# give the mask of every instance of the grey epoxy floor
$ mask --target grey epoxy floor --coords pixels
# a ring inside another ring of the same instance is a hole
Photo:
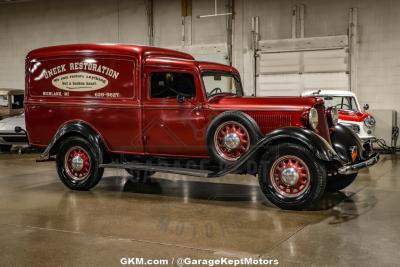
[[[278,259],[281,266],[397,266],[400,261],[400,176],[400,156],[384,156],[380,163],[367,171],[363,171],[356,182],[343,192],[325,195],[321,202],[310,210],[300,212],[280,210],[270,205],[265,205],[259,191],[256,179],[250,176],[238,176],[232,175],[213,180],[204,180],[182,176],[158,173],[146,183],[136,183],[129,180],[124,171],[106,171],[105,176],[98,186],[90,192],[72,192],[65,188],[57,178],[54,162],[38,163],[34,161],[36,155],[0,154],[0,266],[120,266],[121,257],[139,257],[155,259],[186,257],[196,258],[243,257]]]

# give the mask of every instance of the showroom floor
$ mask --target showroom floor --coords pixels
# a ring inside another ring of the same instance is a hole
[[[0,154],[0,266],[75,266],[80,265],[119,266],[121,257],[168,258],[186,257],[199,258],[238,257],[258,257],[278,259],[281,266],[396,266],[400,261],[400,208],[400,171],[399,156],[384,156],[378,165],[360,174],[359,179],[344,192],[326,195],[319,205],[308,211],[297,212],[280,210],[269,205],[264,205],[255,179],[249,176],[229,176],[209,181],[181,176],[158,173],[147,183],[136,183],[128,180],[128,176],[122,171],[107,171],[104,178],[92,192],[73,192],[66,189],[57,178],[54,162],[36,163],[34,154],[12,155]]]

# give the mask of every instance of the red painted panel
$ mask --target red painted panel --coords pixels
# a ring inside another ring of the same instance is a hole
[[[119,59],[93,56],[91,57],[75,57],[52,59],[35,60],[30,62],[28,71],[30,72],[29,78],[29,93],[30,97],[40,97],[53,99],[61,99],[65,97],[69,99],[77,98],[94,99],[115,99],[134,98],[134,93],[133,86],[135,81],[133,69],[134,71],[135,62],[131,60]]]
[[[111,151],[121,151],[135,153],[143,153],[141,127],[141,111],[136,89],[140,76],[135,70],[136,60],[132,58],[120,58],[92,55],[88,57],[81,56],[73,57],[67,55],[61,58],[38,58],[28,61],[27,67],[28,77],[27,82],[26,121],[31,145],[46,146],[60,127],[69,122],[76,120],[81,120],[91,125],[103,138]]]
[[[195,69],[186,67],[175,68],[163,67],[164,68],[152,67],[145,67],[146,78],[143,82],[142,92],[143,114],[143,134],[145,137],[145,152],[149,154],[168,155],[174,155],[188,157],[208,157],[205,134],[206,128],[208,124],[203,111],[204,101],[204,95],[199,77]],[[150,78],[152,72],[179,72],[193,75],[196,89],[196,97],[187,100],[183,103],[178,103],[176,99],[164,98],[151,98],[149,93],[150,91]]]
[[[71,121],[78,120],[84,121],[90,125],[103,137],[106,142],[107,147],[112,151],[121,151],[142,153],[142,149],[141,130],[139,126],[140,118],[140,108],[138,104],[120,106],[110,105],[100,105],[82,102],[69,102],[68,104],[52,102],[44,104],[30,104],[26,106],[27,127],[31,144],[46,146],[60,127]]]

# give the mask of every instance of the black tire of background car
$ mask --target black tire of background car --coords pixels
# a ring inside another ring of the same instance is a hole
[[[266,153],[262,157],[259,164],[259,168],[258,177],[261,190],[267,199],[279,208],[291,210],[300,210],[308,207],[320,199],[324,192],[326,186],[327,176],[325,167],[322,162],[318,159],[307,149],[303,146],[291,143],[285,143],[271,146]],[[295,198],[287,198],[279,195],[271,184],[270,175],[270,170],[276,160],[285,155],[291,155],[300,158],[308,166],[310,177],[310,186],[303,194]]]
[[[135,170],[133,169],[125,169],[127,173],[131,176],[130,179],[131,180],[137,182],[141,181],[145,181],[156,172],[152,171]]]
[[[0,145],[0,151],[3,152],[9,152],[11,150],[12,146],[13,145]]]
[[[245,127],[248,132],[250,140],[250,145],[249,150],[257,143],[257,141],[261,138],[262,134],[256,122],[252,117],[245,113],[238,111],[227,111],[220,114],[213,119],[207,129],[206,134],[206,140],[209,154],[212,160],[216,163],[221,167],[235,163],[235,161],[230,161],[223,158],[219,155],[215,147],[214,140],[214,136],[215,132],[222,123],[229,121],[235,121],[241,124]]]
[[[56,160],[57,170],[59,177],[64,184],[69,188],[73,190],[89,190],[98,184],[103,175],[104,169],[99,167],[100,162],[96,150],[92,144],[85,139],[80,137],[70,137],[64,141],[59,150],[57,154]],[[79,182],[74,182],[68,174],[65,168],[64,163],[66,154],[70,148],[75,147],[73,146],[78,146],[83,148],[88,153],[91,160],[91,165],[89,175],[87,178]]]
[[[353,174],[347,175],[343,175],[339,174],[334,176],[328,176],[327,183],[325,191],[329,192],[333,192],[341,190],[347,187],[354,182],[358,174],[359,173],[355,173]]]

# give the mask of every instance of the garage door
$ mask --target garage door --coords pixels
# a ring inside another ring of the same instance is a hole
[[[330,48],[326,43],[324,48],[314,48],[310,49],[304,48],[294,49],[290,51],[271,51],[271,49],[261,50],[257,53],[256,75],[257,85],[257,96],[292,96],[297,95],[306,90],[328,89],[345,90],[349,90],[350,77],[349,72],[349,56],[347,46]]]
[[[202,61],[206,61],[224,64],[229,65],[228,51],[227,48],[226,44],[210,44],[208,45],[195,45],[180,47],[182,46],[176,47],[165,47],[167,48],[180,51],[191,54],[196,60]]]

